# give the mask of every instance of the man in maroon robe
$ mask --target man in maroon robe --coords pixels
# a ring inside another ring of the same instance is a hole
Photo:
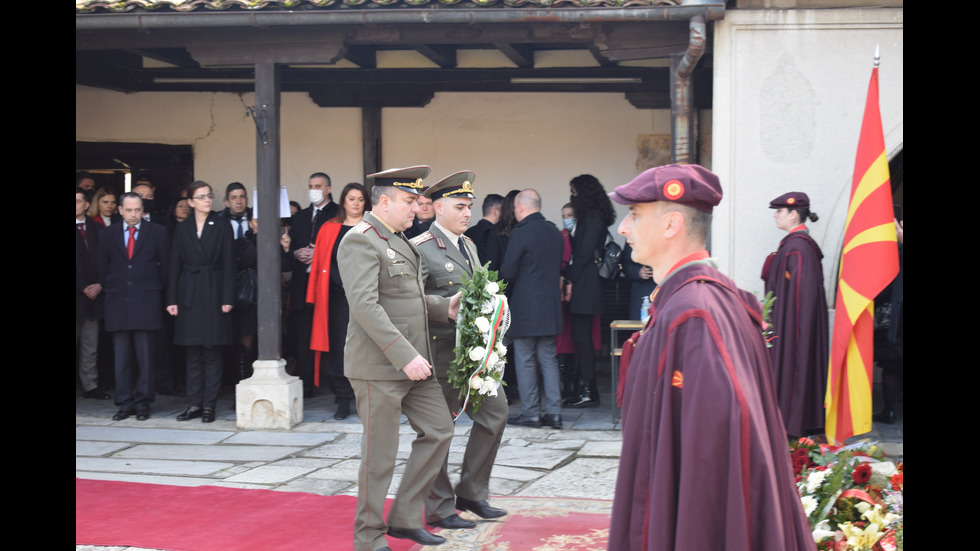
[[[754,296],[737,288],[732,280],[719,272],[705,249],[712,209],[723,197],[716,175],[697,165],[669,165],[649,170],[610,194],[613,200],[630,206],[630,213],[618,229],[633,249],[632,260],[652,267],[658,286],[653,294],[650,321],[636,342],[626,377],[622,415],[623,444],[611,524],[609,549],[617,551],[660,550],[809,550],[815,546],[795,486],[784,428],[774,392],[769,357],[762,336],[761,306]]]

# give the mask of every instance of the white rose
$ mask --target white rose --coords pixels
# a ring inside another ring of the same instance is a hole
[[[490,329],[490,324],[489,320],[482,316],[475,319],[474,323],[480,331],[482,333],[487,333]]]
[[[484,302],[481,308],[481,313],[486,314],[490,314],[493,312],[494,308],[492,301],[487,301],[485,302]]]
[[[481,361],[486,354],[486,350],[482,347],[476,347],[471,349],[469,353],[469,358],[474,361]]]
[[[470,388],[473,389],[481,389],[484,383],[484,380],[479,377],[475,377],[470,380]]]
[[[488,359],[488,365],[494,366],[495,365],[499,362],[499,359],[496,353],[492,352],[491,352]]]
[[[497,388],[499,387],[499,383],[490,377],[487,377],[483,382],[479,390],[480,395],[484,395],[497,396]]]
[[[485,288],[487,292],[488,292],[492,295],[498,294],[499,290],[499,286],[496,282],[492,282],[492,281],[487,283]]]
[[[506,345],[505,347],[502,343],[503,342],[498,341],[495,346],[495,350],[498,356],[498,357],[502,357],[506,355],[507,351]]]

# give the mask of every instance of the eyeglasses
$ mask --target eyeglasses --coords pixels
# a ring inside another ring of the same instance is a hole
[[[198,201],[202,201],[205,199],[213,200],[214,198],[214,194],[212,193],[208,193],[210,194],[205,194],[193,196],[193,199]]]

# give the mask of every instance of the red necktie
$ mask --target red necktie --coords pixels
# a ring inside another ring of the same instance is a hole
[[[128,243],[127,248],[128,258],[132,260],[135,245],[135,241],[136,227],[131,225],[129,228],[129,234],[130,234]]]
[[[85,226],[84,222],[77,222],[76,225],[77,228],[80,233],[81,236],[84,240],[86,237],[85,230]]]

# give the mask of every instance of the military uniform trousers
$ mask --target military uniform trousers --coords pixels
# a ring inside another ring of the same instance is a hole
[[[438,382],[433,376],[423,381],[350,379],[356,398],[357,410],[364,427],[362,438],[362,460],[359,472],[358,500],[354,526],[354,551],[373,551],[388,546],[385,536],[388,525],[409,529],[423,528],[424,501],[446,457],[453,432],[452,421]],[[386,523],[383,519],[383,508],[392,478],[398,449],[400,416],[404,412],[417,435],[412,444],[412,450]]]
[[[472,403],[467,404],[466,412],[473,421],[463,458],[460,479],[454,493],[447,470],[448,454],[436,479],[426,503],[426,521],[436,522],[456,513],[455,495],[471,501],[487,500],[489,493],[488,487],[491,472],[508,418],[509,410],[505,393],[501,385],[497,396],[486,398],[478,411],[474,413]],[[459,389],[452,388],[447,379],[440,378],[439,382],[442,388],[446,403],[452,414],[460,411],[463,402],[459,397]]]

